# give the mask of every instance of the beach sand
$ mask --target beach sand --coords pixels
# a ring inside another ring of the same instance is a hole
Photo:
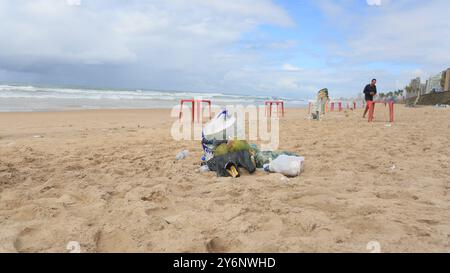
[[[175,119],[170,117],[169,110],[112,110],[30,113],[0,113],[0,252],[68,252],[67,244],[72,241],[80,242],[81,252],[370,252],[370,241],[380,242],[381,252],[450,252],[450,109],[396,107],[396,123],[386,127],[387,113],[377,110],[375,123],[371,124],[361,118],[362,110],[328,114],[322,122],[308,120],[304,109],[288,109],[280,125],[281,150],[293,151],[306,158],[305,170],[300,176],[285,181],[280,174],[268,174],[261,172],[236,179],[216,177],[215,173],[199,173],[199,167],[202,151],[199,141],[172,141],[170,129]],[[184,149],[190,150],[189,158],[175,162],[175,155]]]

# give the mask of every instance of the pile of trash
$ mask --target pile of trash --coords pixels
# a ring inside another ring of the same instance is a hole
[[[236,119],[225,110],[204,127],[202,138],[202,145],[204,152],[202,159],[202,164],[201,171],[215,171],[219,177],[231,177],[235,178],[242,175],[242,170],[245,169],[248,173],[253,174],[258,168],[267,172],[280,173],[289,177],[294,177],[299,175],[303,168],[305,159],[293,153],[287,152],[262,151],[254,144],[250,145],[247,141],[236,139],[234,136]]]

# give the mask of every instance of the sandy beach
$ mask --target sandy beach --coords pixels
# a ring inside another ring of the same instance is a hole
[[[288,109],[286,117],[280,120],[280,150],[292,151],[306,158],[305,170],[299,177],[283,180],[281,175],[260,172],[235,179],[217,177],[215,173],[200,173],[199,167],[202,151],[199,141],[173,141],[169,131],[174,120],[167,110],[93,110],[68,112],[0,113],[0,252],[68,252],[67,244],[72,241],[80,242],[81,252],[369,252],[368,242],[379,242],[382,252],[450,252],[450,110],[430,107],[410,108],[396,106],[396,123],[386,127],[386,116],[382,110],[377,113],[375,122],[371,124],[361,118],[362,110],[328,114],[322,122],[308,121],[305,109]],[[175,160],[176,154],[184,149],[191,151],[189,157],[180,161]]]

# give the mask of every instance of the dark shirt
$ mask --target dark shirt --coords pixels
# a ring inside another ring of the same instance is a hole
[[[366,86],[364,90],[365,98],[366,101],[373,101],[373,96],[377,94],[377,89],[375,85],[373,86],[370,84],[366,85]],[[373,95],[369,94],[372,92],[375,94]]]

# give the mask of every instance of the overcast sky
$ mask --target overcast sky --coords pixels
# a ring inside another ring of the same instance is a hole
[[[377,78],[382,92],[401,88],[414,76],[426,77],[450,67],[450,27],[449,0],[210,0],[0,0],[0,82],[99,87],[136,88],[273,95],[306,98],[323,87],[328,87],[333,96],[349,96],[359,93],[371,78]]]

